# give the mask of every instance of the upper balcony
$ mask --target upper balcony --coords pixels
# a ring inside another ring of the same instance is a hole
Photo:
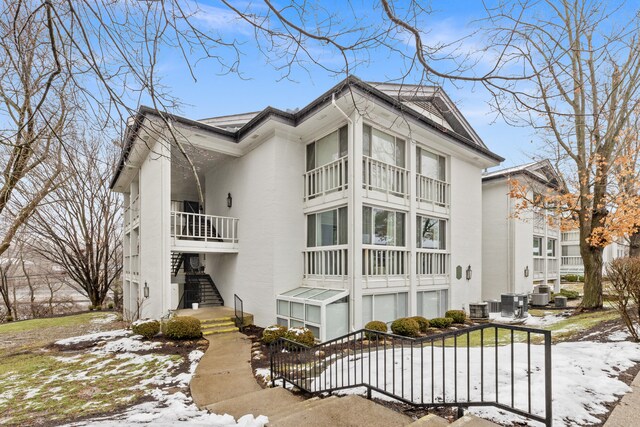
[[[171,250],[179,252],[222,253],[237,253],[239,248],[238,235],[238,224],[239,220],[235,218],[175,211],[171,211]]]

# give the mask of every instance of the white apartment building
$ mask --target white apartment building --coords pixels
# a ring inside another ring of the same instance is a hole
[[[580,252],[580,235],[579,230],[572,230],[561,233],[561,259],[560,272],[563,276],[568,274],[583,275],[584,271],[583,261]],[[629,246],[622,242],[613,242],[605,247],[603,253],[603,273],[606,273],[604,269],[608,263],[617,258],[627,257],[629,253]]]
[[[549,189],[555,191],[560,189],[561,181],[557,173],[549,161],[545,160],[483,174],[483,207],[482,211],[483,223],[483,286],[482,295],[485,300],[500,299],[501,293],[525,293],[532,292],[535,285],[548,284],[558,292],[560,288],[559,252],[560,244],[560,232],[559,223],[548,220],[549,211],[541,210],[519,212],[516,218],[515,206],[518,201],[510,196],[513,179],[526,186],[530,192],[528,197],[532,199],[534,192],[543,194]]]
[[[139,310],[142,317],[160,317],[196,301],[233,305],[234,294],[240,297],[258,325],[308,326],[321,341],[361,328],[369,320],[389,321],[408,315],[438,316],[452,308],[460,309],[481,300],[483,271],[482,171],[504,160],[488,149],[444,92],[437,87],[368,83],[351,76],[296,112],[286,112],[269,107],[259,112],[197,120],[169,115],[170,130],[161,123],[158,112],[142,106],[125,135],[125,148],[111,188],[125,196],[124,283],[125,311]],[[193,162],[205,198],[200,202],[193,170],[170,137],[170,132],[178,136]]]

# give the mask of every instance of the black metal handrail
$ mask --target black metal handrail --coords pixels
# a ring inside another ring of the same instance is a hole
[[[237,327],[241,330],[243,329],[244,323],[243,300],[236,294],[234,294],[234,311],[236,327]]]
[[[514,325],[484,324],[420,338],[410,338],[387,333],[362,329],[311,347],[282,338],[272,344],[270,364],[272,386],[279,380],[288,382],[309,393],[326,393],[343,389],[364,388],[369,399],[373,391],[417,407],[456,407],[460,409],[476,406],[492,406],[552,426],[551,332]],[[534,387],[536,392],[534,401],[532,391]]]

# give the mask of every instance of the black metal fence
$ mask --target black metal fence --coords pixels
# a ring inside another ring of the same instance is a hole
[[[368,330],[360,330],[312,347],[308,347],[285,339],[278,340],[271,346],[271,379],[274,387],[278,379],[290,383],[309,393],[331,392],[344,389],[359,389],[369,397],[375,392],[417,407],[451,407],[492,406],[552,426],[551,331],[508,325],[485,324],[420,338],[410,338]]]
[[[243,300],[236,294],[234,294],[234,311],[236,327],[240,329],[242,329],[244,325]]]

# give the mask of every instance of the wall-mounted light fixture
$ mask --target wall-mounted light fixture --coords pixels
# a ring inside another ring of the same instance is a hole
[[[149,289],[148,284],[145,280],[144,289],[143,287],[143,292],[144,298],[148,298],[149,296]]]
[[[466,270],[466,280],[471,280],[472,276],[472,270],[470,264]]]
[[[227,200],[227,207],[230,208],[232,207],[232,198],[231,193],[228,193]]]
[[[524,270],[524,277],[529,277],[529,269],[528,265],[527,265]]]

